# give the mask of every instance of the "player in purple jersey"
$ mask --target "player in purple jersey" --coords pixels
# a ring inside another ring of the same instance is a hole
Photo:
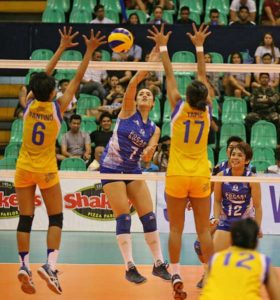
[[[131,80],[127,88],[113,134],[102,156],[100,172],[107,173],[141,174],[141,170],[140,161],[150,161],[157,146],[160,135],[160,130],[149,118],[149,114],[154,104],[154,97],[151,91],[145,88],[141,89],[137,92],[137,86],[146,76],[148,72],[139,70]],[[151,197],[149,190],[144,180],[102,180],[103,189],[110,203],[116,219],[116,232],[118,244],[124,260],[126,268],[126,279],[137,284],[143,283],[147,279],[137,272],[133,259],[130,230],[131,226],[131,221],[129,201],[130,200],[137,212],[142,223],[146,241],[153,255],[154,263],[152,274],[166,280],[170,280],[171,277],[167,270],[168,265],[164,262],[161,250],[159,235]],[[159,61],[159,54],[155,49],[151,52],[149,61]]]
[[[230,246],[231,242],[230,235],[230,228],[232,223],[243,218],[250,217],[254,212],[255,216],[255,219],[261,229],[262,213],[260,183],[247,183],[225,182],[215,182],[214,191],[214,215],[215,219],[219,220],[213,239],[214,243],[214,250],[215,252],[223,250]],[[217,176],[254,176],[251,171],[248,170],[247,167],[252,157],[252,150],[247,143],[242,142],[234,146],[230,151],[230,163],[231,167],[220,172]],[[259,237],[263,235],[260,230]]]

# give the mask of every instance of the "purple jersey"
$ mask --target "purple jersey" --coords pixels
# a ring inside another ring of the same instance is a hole
[[[150,120],[146,123],[143,122],[141,114],[137,111],[136,113],[127,119],[122,119],[118,118],[114,130],[113,134],[109,142],[106,147],[101,159],[101,166],[107,168],[115,170],[121,172],[133,172],[141,170],[140,162],[140,158],[142,153],[144,149],[148,144],[150,139],[153,135],[156,127],[154,123]]]

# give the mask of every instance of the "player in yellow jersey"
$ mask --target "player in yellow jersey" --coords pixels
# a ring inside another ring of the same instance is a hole
[[[249,217],[233,223],[231,229],[232,246],[227,249],[213,255],[209,263],[208,276],[199,300],[245,300],[258,300],[262,299],[260,295],[261,287],[263,283],[271,300],[280,300],[280,294],[279,279],[276,272],[271,266],[269,258],[255,250],[258,243],[259,228],[256,222]]]
[[[155,41],[160,50],[166,76],[168,98],[172,109],[171,124],[171,146],[166,181],[166,194],[168,215],[170,224],[169,247],[170,262],[174,295],[174,299],[186,299],[186,294],[183,290],[183,283],[180,276],[180,264],[179,266],[182,236],[185,218],[185,211],[187,200],[189,198],[194,214],[195,224],[198,237],[201,243],[202,252],[207,261],[213,253],[213,244],[210,233],[209,226],[210,204],[210,175],[207,151],[207,142],[211,119],[211,100],[208,96],[208,92],[205,63],[204,59],[203,46],[205,40],[209,35],[208,28],[201,24],[199,31],[193,23],[194,34],[187,33],[193,44],[196,48],[197,58],[197,80],[195,80],[186,88],[186,101],[183,101],[179,92],[167,50],[167,45],[171,32],[164,34],[164,25],[159,32],[154,25],[153,31],[149,30],[151,35],[149,38]]]
[[[74,78],[70,82],[63,96],[56,101],[53,101],[56,95],[55,84],[55,79],[44,72],[36,73],[30,80],[31,91],[34,98],[29,99],[24,112],[23,141],[16,167],[15,182],[16,191],[20,214],[17,232],[18,249],[20,262],[21,265],[18,274],[18,278],[21,283],[21,287],[24,292],[31,294],[35,293],[35,287],[32,280],[32,275],[29,266],[30,233],[35,210],[34,203],[34,199],[36,187],[39,186],[46,207],[49,220],[49,225],[47,237],[47,263],[40,267],[38,271],[39,275],[47,282],[48,287],[56,293],[61,294],[62,290],[58,281],[56,267],[55,267],[60,244],[63,220],[62,205],[62,195],[58,177],[55,150],[55,144],[62,120],[62,116],[73,97],[87,68],[93,52],[97,48],[103,43],[104,36],[100,38],[100,31],[95,36],[91,29],[90,38],[83,36],[86,46],[86,52]],[[51,73],[49,66],[53,68],[64,50],[77,44],[72,42],[73,39],[78,33],[71,35],[72,29],[67,32],[65,27],[63,34],[60,30],[61,38],[61,42],[59,47],[46,69]]]

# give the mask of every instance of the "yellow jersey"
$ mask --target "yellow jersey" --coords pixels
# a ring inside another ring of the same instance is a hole
[[[179,100],[171,116],[171,142],[169,160],[167,171],[167,176],[197,176],[210,177],[210,173],[208,161],[207,146],[209,130],[210,129],[211,115],[209,106],[207,106],[205,111],[198,110],[190,106],[189,103],[182,100]]]
[[[256,251],[232,246],[225,250],[214,254],[209,264],[209,274],[199,300],[244,300],[242,299],[251,300],[261,300],[260,292],[262,283],[266,281],[270,262],[269,258],[262,254]]]
[[[31,172],[48,173],[57,172],[57,167],[55,147],[56,139],[60,129],[62,120],[59,104],[56,102],[45,102],[33,100],[28,103],[24,112],[23,121],[23,140],[22,145],[17,162],[17,168],[23,169]]]

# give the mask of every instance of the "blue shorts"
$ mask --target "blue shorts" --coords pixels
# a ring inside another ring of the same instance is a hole
[[[235,222],[240,220],[240,218],[223,218],[219,220],[219,224],[217,226],[216,230],[219,230],[226,231],[230,232],[231,228],[231,225]]]
[[[137,168],[137,169],[126,171],[122,171],[114,169],[108,168],[101,166],[100,169],[100,173],[109,174],[120,174],[118,173],[125,174],[142,174],[141,170]],[[115,179],[111,180],[107,179],[101,179],[102,186],[103,186],[109,183],[118,182],[123,182],[127,185],[136,180],[131,180]]]

